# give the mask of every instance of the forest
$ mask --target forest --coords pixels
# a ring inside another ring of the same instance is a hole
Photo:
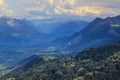
[[[65,56],[46,55],[35,55],[33,59],[27,63],[20,66],[19,66],[12,71],[8,74],[4,76],[1,80],[120,80],[120,46],[120,42],[116,42],[118,43],[115,43],[96,48],[90,48],[83,51],[74,56],[73,55]]]

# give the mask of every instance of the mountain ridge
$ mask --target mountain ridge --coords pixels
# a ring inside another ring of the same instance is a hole
[[[47,34],[43,34],[38,31],[35,29],[35,25],[31,22],[25,19],[19,19],[13,18],[1,17],[0,20],[0,37],[1,37],[0,41],[0,45],[8,45],[8,44],[12,46],[13,45],[23,46],[28,45],[39,44],[45,40],[49,39],[48,38],[46,35]],[[44,35],[45,36],[47,37],[45,39]]]
[[[66,44],[68,47],[73,46],[76,48],[81,49],[83,49],[91,47],[100,46],[106,44],[107,44],[118,41],[120,40],[120,16],[115,16],[117,17],[104,18],[106,19],[97,18],[90,23],[82,30],[76,33],[70,37],[68,38],[68,42]]]

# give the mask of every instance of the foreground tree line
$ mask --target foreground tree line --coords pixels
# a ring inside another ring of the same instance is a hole
[[[48,55],[40,55],[34,56],[34,59],[33,59],[29,62],[18,67],[8,74],[1,79],[2,80],[120,80],[120,43],[115,43],[113,44],[104,46],[96,48],[93,48],[87,49],[79,53],[75,56],[65,56],[59,57]]]

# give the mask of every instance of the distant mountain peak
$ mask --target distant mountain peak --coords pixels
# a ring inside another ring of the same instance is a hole
[[[97,18],[93,21],[100,21],[104,19],[98,17],[99,18]]]
[[[40,44],[40,43],[45,41],[46,39],[43,38],[44,34],[43,34],[36,30],[35,26],[34,25],[31,21],[24,19],[18,19],[5,17],[1,17],[0,20],[0,43],[3,45],[7,44],[8,45],[20,45],[20,46],[24,44],[25,45],[27,46],[28,45]]]
[[[117,17],[108,17],[104,19],[98,18],[97,18],[94,20],[87,26],[81,31],[80,31],[72,36],[68,42],[69,43],[71,43],[71,45],[75,45],[80,46],[77,48],[82,49],[89,47],[92,47],[90,46],[94,47],[110,43],[117,41],[119,41],[120,39],[120,16],[115,16]]]

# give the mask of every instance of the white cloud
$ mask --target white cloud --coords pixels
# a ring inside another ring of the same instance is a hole
[[[93,17],[100,16],[98,17],[103,17],[110,16],[119,15],[120,11],[119,9],[120,9],[119,3],[120,5],[120,0],[103,0],[105,1],[101,0],[88,0],[90,1],[86,0],[12,0],[14,1],[10,0],[5,0],[13,3],[15,3],[12,5],[14,5],[13,9],[17,16],[25,17],[30,18],[34,18],[38,17],[40,18],[51,17],[62,16],[64,17],[66,15],[85,17],[91,17],[91,20]],[[2,4],[7,5],[2,1],[4,0],[0,0],[0,4]],[[11,11],[6,10],[9,12]],[[8,4],[10,5],[9,2]],[[1,11],[1,7],[0,9]],[[12,14],[12,11],[11,12]]]
[[[116,14],[118,13],[113,10],[109,8],[101,7],[97,7],[87,6],[83,6],[81,7],[76,7],[72,9],[68,9],[57,7],[54,9],[55,13],[58,14],[65,14],[63,13],[68,14],[81,16],[85,16],[89,14],[97,16],[104,14],[102,13],[107,14]]]
[[[1,15],[8,16],[12,16],[13,12],[8,6],[5,2],[4,0],[0,0],[0,15],[3,16]]]
[[[27,12],[32,11],[43,11],[45,9],[42,7],[32,7],[28,8],[25,8],[26,13]]]
[[[0,4],[3,4],[3,0],[0,0]]]

